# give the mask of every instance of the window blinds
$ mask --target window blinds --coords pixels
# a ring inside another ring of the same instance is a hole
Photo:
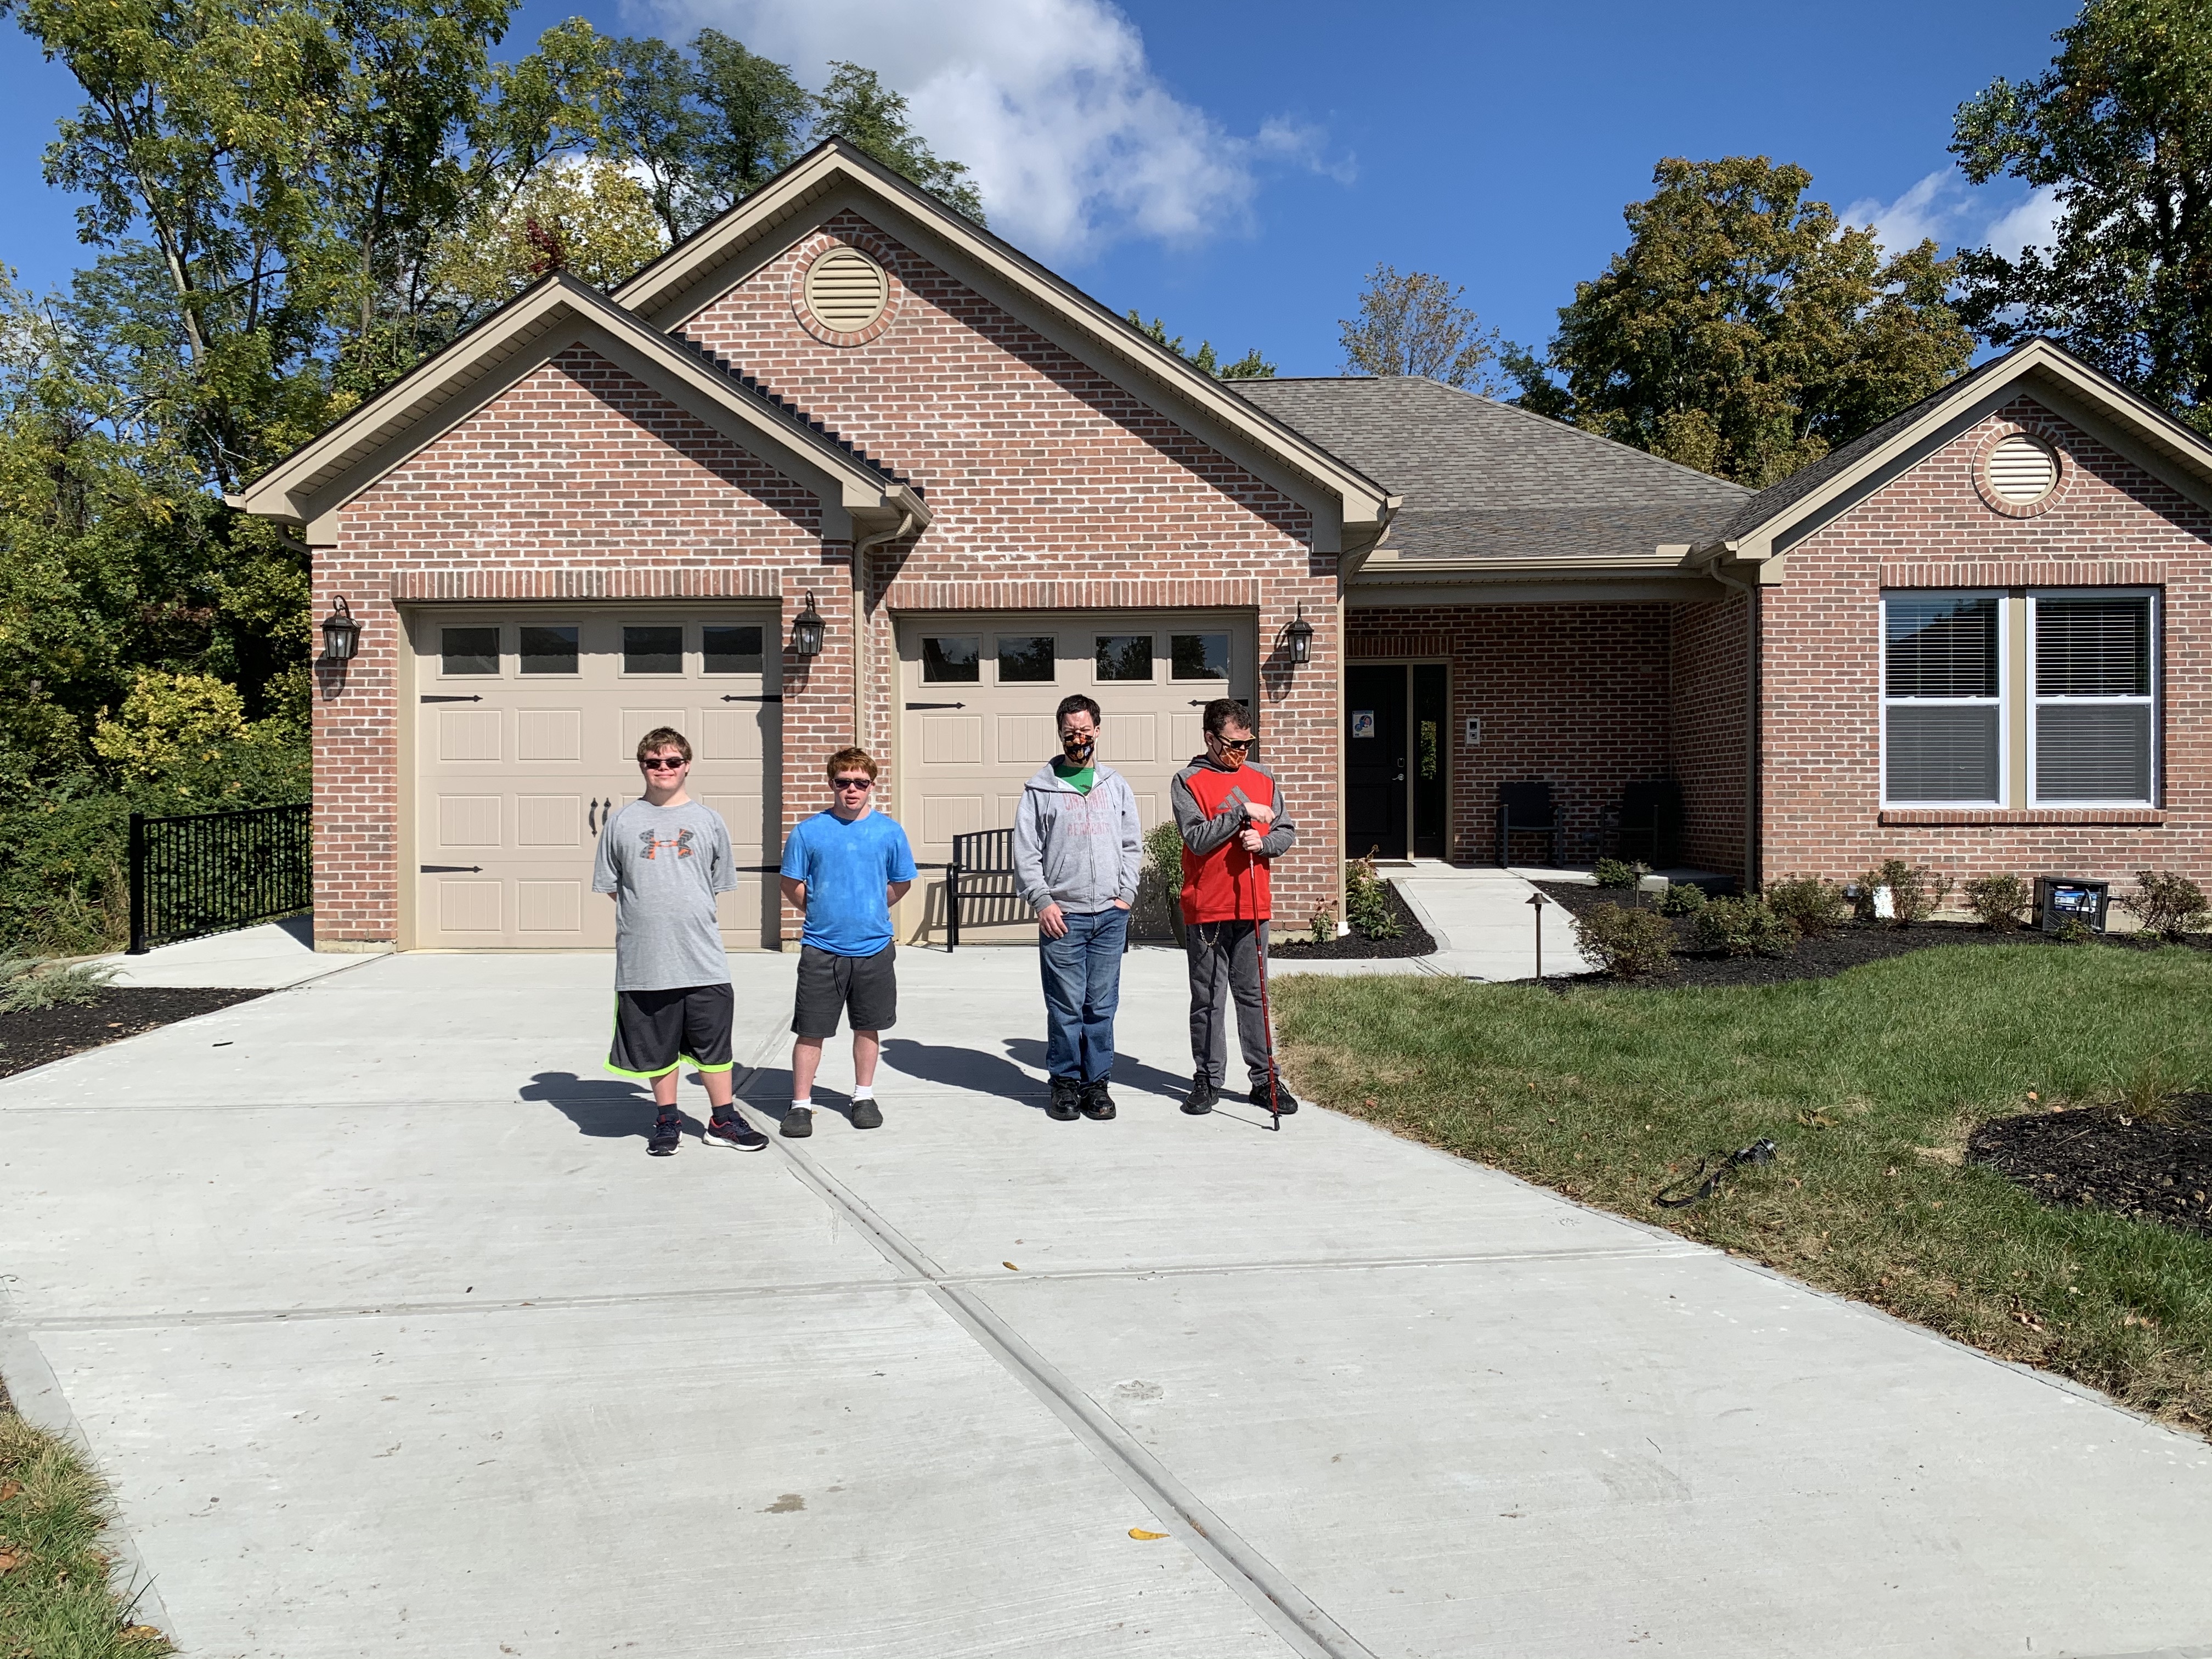
[[[2034,602],[2035,797],[2046,802],[2149,803],[2153,792],[2151,600],[2139,596],[2037,597]]]
[[[1894,698],[1994,697],[1998,695],[1998,600],[1994,597],[1892,597],[1886,603],[1886,695]]]

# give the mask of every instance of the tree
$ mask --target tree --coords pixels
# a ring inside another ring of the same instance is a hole
[[[471,313],[485,312],[524,291],[549,272],[558,269],[602,289],[617,286],[659,254],[666,246],[654,198],[646,186],[611,161],[586,160],[542,169],[512,197],[446,236],[431,257],[430,279]]]
[[[1759,489],[1784,477],[1946,384],[1968,364],[1973,341],[1945,299],[1956,263],[1939,259],[1931,240],[1885,258],[1870,229],[1844,227],[1826,203],[1804,199],[1811,175],[1760,156],[1701,162],[1666,159],[1654,170],[1655,195],[1626,210],[1631,244],[1596,281],[1578,283],[1543,363],[1527,353],[1510,353],[1507,366],[1523,386],[1522,405],[1700,470]]]
[[[1148,326],[1133,307],[1126,314],[1128,322],[1152,340],[1185,359],[1200,371],[1224,380],[1273,378],[1277,366],[1263,358],[1256,347],[1249,350],[1243,358],[1225,365],[1218,364],[1210,342],[1202,342],[1195,352],[1184,350],[1182,337],[1168,337],[1163,320],[1156,317]]]
[[[876,72],[849,62],[832,61],[833,75],[818,100],[815,129],[817,137],[837,135],[980,224],[988,223],[979,191],[968,179],[966,165],[937,157],[909,125],[905,96],[883,86]]]
[[[2089,0],[2075,22],[2055,37],[2063,47],[2045,76],[2019,85],[2000,78],[1957,111],[1952,149],[1975,184],[2005,173],[2055,194],[2060,210],[2049,247],[2030,246],[2009,258],[1986,246],[1960,255],[1960,314],[1984,339],[2002,347],[2040,333],[2206,432],[2212,433],[2212,12],[2199,0]]]
[[[1458,304],[1464,289],[1449,286],[1441,276],[1419,271],[1401,273],[1386,263],[1371,272],[1358,302],[1358,317],[1339,320],[1346,374],[1423,376],[1488,396],[1498,396],[1505,388],[1487,367],[1499,357],[1502,343],[1497,331],[1479,334],[1476,313]]]

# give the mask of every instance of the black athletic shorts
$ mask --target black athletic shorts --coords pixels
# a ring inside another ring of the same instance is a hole
[[[836,1035],[842,1012],[855,1031],[884,1030],[896,1024],[896,995],[894,967],[896,945],[889,945],[872,957],[845,957],[810,945],[801,945],[792,1032],[805,1038],[825,1038]]]
[[[613,1039],[606,1069],[617,1075],[648,1079],[669,1073],[687,1061],[701,1072],[729,1071],[732,1066],[733,988],[727,982],[695,987],[617,992]]]

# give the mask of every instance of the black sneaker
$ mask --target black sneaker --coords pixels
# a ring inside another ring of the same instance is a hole
[[[782,1119],[780,1133],[785,1138],[806,1138],[812,1134],[812,1113],[811,1108],[793,1107],[788,1110]]]
[[[1079,1097],[1079,1109],[1083,1115],[1094,1121],[1111,1121],[1116,1116],[1116,1108],[1109,1095],[1107,1080],[1102,1079],[1082,1086]]]
[[[1181,1110],[1187,1115],[1198,1115],[1209,1114],[1213,1110],[1218,1096],[1213,1085],[1202,1080],[1195,1081],[1182,1103]]]
[[[763,1150],[769,1144],[768,1138],[732,1110],[728,1115],[710,1117],[704,1133],[704,1144],[745,1151]]]
[[[1277,1078],[1274,1086],[1273,1109],[1279,1115],[1288,1115],[1298,1111],[1298,1103],[1288,1087]],[[1262,1079],[1253,1085],[1247,1097],[1251,1103],[1265,1108],[1270,1105],[1269,1087],[1267,1079]]]
[[[658,1115],[648,1139],[648,1153],[656,1157],[672,1156],[678,1151],[681,1139],[682,1120],[680,1115],[670,1113]]]
[[[1050,1097],[1045,1109],[1048,1116],[1054,1121],[1069,1121],[1077,1120],[1080,1085],[1070,1080],[1054,1078],[1050,1080]]]
[[[848,1116],[850,1122],[854,1128],[865,1130],[881,1127],[884,1121],[881,1110],[877,1102],[872,1097],[853,1101]]]

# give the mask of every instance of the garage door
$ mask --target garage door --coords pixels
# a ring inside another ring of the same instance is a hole
[[[641,793],[634,749],[643,733],[663,724],[683,731],[695,749],[690,792],[720,812],[730,826],[740,884],[720,905],[723,937],[731,949],[775,948],[766,894],[774,879],[756,868],[775,858],[781,771],[780,629],[775,613],[713,607],[416,612],[408,619],[414,659],[412,945],[420,949],[611,949],[614,906],[589,890],[597,834],[611,808]]]
[[[1129,778],[1146,829],[1171,815],[1170,787],[1174,774],[1202,748],[1200,711],[1215,696],[1235,696],[1252,703],[1255,674],[1253,622],[1248,613],[1089,612],[993,613],[902,619],[898,630],[902,710],[898,759],[898,813],[922,863],[946,863],[956,834],[1011,827],[1024,785],[1038,766],[1059,752],[1054,712],[1060,698],[1079,690],[1098,702],[1103,714],[1099,757]],[[1004,898],[980,904],[963,903],[962,942],[1033,942],[1036,930],[1024,908]],[[945,905],[942,873],[927,871],[902,909],[901,937],[942,939]]]

